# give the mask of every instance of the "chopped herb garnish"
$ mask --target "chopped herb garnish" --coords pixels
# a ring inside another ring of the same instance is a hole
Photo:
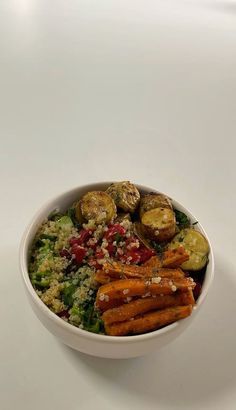
[[[76,217],[76,212],[75,208],[69,208],[67,212],[67,214],[71,219],[73,223],[74,226],[78,229],[82,228],[81,227],[81,225],[78,221]]]
[[[73,284],[70,284],[64,288],[62,292],[62,299],[65,305],[69,307],[72,307],[73,305],[73,300],[74,302],[73,296],[76,290],[77,290],[77,286]]]
[[[163,253],[165,246],[164,244],[161,244],[154,241],[151,241],[151,245],[157,253]]]
[[[174,209],[176,219],[176,223],[179,228],[181,229],[186,228],[190,226],[190,221],[186,214],[176,209]]]
[[[123,240],[123,236],[118,233],[116,233],[115,236],[115,240],[117,244]]]
[[[51,273],[50,271],[46,271],[44,272],[35,272],[31,274],[31,280],[33,285],[39,290],[44,289],[49,287],[51,279]]]
[[[60,213],[58,209],[53,210],[50,214],[49,213],[48,220],[55,221],[56,221],[62,217],[63,215],[64,214]]]

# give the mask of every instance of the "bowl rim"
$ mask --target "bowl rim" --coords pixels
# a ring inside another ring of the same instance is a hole
[[[43,204],[33,216],[30,221],[23,234],[20,242],[19,251],[19,263],[21,275],[25,286],[31,297],[40,310],[52,321],[57,325],[72,334],[91,340],[108,343],[114,342],[119,344],[144,341],[147,339],[155,338],[173,330],[177,327],[180,327],[184,321],[185,322],[191,319],[193,315],[197,313],[198,309],[205,299],[214,278],[214,256],[212,246],[208,236],[199,221],[197,225],[198,230],[205,236],[209,244],[210,251],[208,265],[206,270],[207,274],[204,279],[204,283],[202,290],[191,315],[183,320],[177,321],[162,328],[143,334],[127,336],[112,336],[93,333],[77,327],[65,321],[53,312],[45,305],[37,294],[30,280],[28,269],[28,253],[30,246],[30,238],[32,229],[38,225],[41,216],[41,224],[43,220],[42,215],[51,204],[57,201],[59,202],[64,198],[75,193],[79,190],[95,189],[96,187],[107,186],[115,182],[121,182],[119,181],[100,181],[98,182],[91,182],[87,184],[79,185],[66,191],[64,191],[54,196]],[[137,184],[133,182],[137,188],[141,191],[158,192],[170,197],[174,206],[178,209],[183,210],[192,221],[198,221],[191,212],[175,199],[172,198],[168,195],[154,188],[144,185]]]

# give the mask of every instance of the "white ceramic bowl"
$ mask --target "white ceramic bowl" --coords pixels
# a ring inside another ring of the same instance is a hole
[[[39,210],[26,230],[23,236],[20,247],[20,267],[24,284],[29,301],[34,312],[45,327],[54,335],[67,345],[75,349],[84,353],[100,357],[109,358],[128,358],[141,356],[160,348],[172,341],[186,329],[194,319],[202,304],[209,290],[214,274],[214,262],[212,248],[206,233],[198,222],[197,229],[205,235],[209,242],[210,248],[209,260],[201,293],[192,314],[187,318],[155,331],[141,335],[121,337],[110,336],[95,334],[78,328],[66,322],[55,314],[40,300],[33,287],[30,280],[28,270],[28,264],[30,249],[35,235],[43,220],[56,208],[62,211],[66,210],[70,205],[88,191],[95,190],[104,190],[111,182],[105,182],[103,183],[97,183],[81,186],[62,194],[51,200]],[[192,222],[197,220],[189,211],[176,201],[172,200],[174,207],[188,215]],[[157,191],[152,188],[144,186],[137,185],[138,189],[143,192]]]

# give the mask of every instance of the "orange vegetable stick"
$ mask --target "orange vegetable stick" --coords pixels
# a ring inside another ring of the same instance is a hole
[[[185,318],[191,314],[192,310],[192,305],[188,305],[186,306],[180,306],[172,307],[161,310],[148,313],[134,319],[118,323],[115,323],[110,325],[105,323],[105,330],[107,335],[116,336],[122,336],[132,334],[138,334],[147,332],[152,331],[176,321]]]
[[[164,252],[162,258],[157,255],[156,255],[152,257],[141,266],[145,267],[154,268],[159,269],[160,267],[173,268],[178,268],[181,264],[189,259],[189,256],[185,250],[184,247],[181,246],[177,248],[172,250],[168,250]]]
[[[128,279],[133,278],[154,277],[158,276],[163,277],[176,279],[174,278],[182,278],[184,277],[184,273],[180,268],[172,269],[165,268],[161,268],[157,270],[157,271],[153,269],[147,270],[146,274],[144,275],[135,273],[134,277],[131,272],[128,273],[124,275],[120,275],[120,278],[116,277],[118,278],[113,277],[113,275],[108,272],[108,273],[103,270],[99,270],[96,272],[95,279],[98,283],[103,284],[105,284],[118,279],[126,278]]]
[[[172,250],[168,250],[164,252],[162,263],[163,268],[164,267],[171,268],[175,268],[180,266],[181,264],[189,259],[189,256],[185,250],[184,247],[180,246],[181,247]]]
[[[162,267],[162,261],[160,257],[156,255],[154,256],[153,256],[145,262],[142,266],[145,267],[154,268],[158,269]]]
[[[95,278],[96,282],[97,282],[101,284],[105,284],[110,282],[116,280],[116,278],[112,277],[103,270],[98,270],[97,272],[96,270]]]
[[[194,300],[192,291],[188,290],[188,291],[175,294],[176,295],[169,295],[152,297],[140,298],[126,304],[124,304],[116,308],[110,309],[103,313],[102,318],[105,324],[109,325],[116,322],[120,322],[128,320],[138,315],[143,314],[152,310],[161,309],[166,308],[171,306],[186,305],[194,305]]]
[[[133,265],[121,264],[123,263],[112,261],[114,262],[108,262],[103,265],[103,270],[107,273],[112,277],[118,278],[126,276],[132,275],[132,277],[140,277],[140,275],[145,276],[146,272],[150,272],[150,269],[143,266]]]
[[[106,302],[115,299],[121,299],[126,297],[141,296],[145,296],[165,294],[171,294],[178,289],[181,291],[185,291],[190,288],[191,289],[195,288],[195,284],[192,278],[187,278],[173,279],[173,280],[166,278],[152,278],[147,280],[141,279],[123,279],[112,282],[101,286],[98,290],[96,300],[96,306],[105,310]]]
[[[147,276],[148,277],[153,276],[154,273],[158,271],[162,271],[161,265],[160,267],[158,261],[159,261],[158,257],[154,256],[155,257],[150,258],[150,266],[148,265],[140,265],[142,266],[134,265],[129,265],[123,264],[119,262],[109,262],[105,263],[102,270],[112,278],[113,277],[118,279],[126,277],[129,278],[129,277],[133,278],[137,277],[138,278]],[[163,275],[161,276],[164,276],[164,272]],[[180,275],[183,276],[183,274]]]

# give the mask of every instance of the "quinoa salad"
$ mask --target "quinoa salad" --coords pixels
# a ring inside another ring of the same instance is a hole
[[[86,331],[113,336],[124,336],[149,332],[160,328],[190,315],[200,293],[208,260],[209,246],[206,239],[184,213],[174,208],[171,199],[162,194],[152,192],[143,194],[130,181],[114,182],[104,191],[89,191],[63,212],[55,209],[41,225],[34,239],[30,254],[29,273],[32,284],[39,297],[46,306],[63,320]]]

